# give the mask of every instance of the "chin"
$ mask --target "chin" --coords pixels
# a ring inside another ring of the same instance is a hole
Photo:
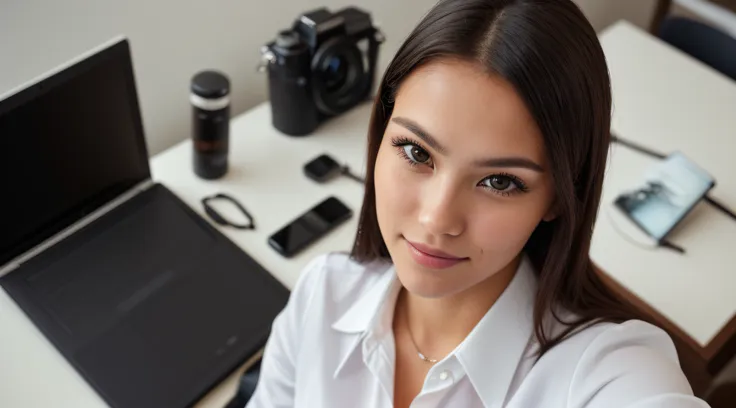
[[[462,291],[462,288],[457,287],[457,274],[450,269],[439,271],[428,270],[420,267],[413,263],[404,261],[395,265],[398,278],[404,288],[413,295],[425,298],[442,298]]]

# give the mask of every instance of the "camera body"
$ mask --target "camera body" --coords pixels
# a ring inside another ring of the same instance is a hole
[[[313,131],[326,119],[340,114],[371,97],[374,81],[379,46],[384,39],[380,31],[373,25],[369,14],[355,7],[347,7],[333,14],[324,7],[305,13],[296,20],[291,29],[280,31],[275,39],[262,47],[262,68],[268,71],[268,83],[273,126],[285,134],[294,136],[307,135]]]

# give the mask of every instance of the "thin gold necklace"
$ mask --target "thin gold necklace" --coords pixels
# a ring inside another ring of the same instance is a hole
[[[428,363],[433,364],[437,363],[440,360],[430,358],[424,355],[419,349],[413,337],[408,320],[408,312],[405,306],[405,311],[404,315],[406,323],[406,327],[411,341],[420,359]]]

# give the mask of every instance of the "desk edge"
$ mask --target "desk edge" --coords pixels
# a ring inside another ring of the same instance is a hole
[[[602,269],[596,265],[595,268],[604,283],[625,301],[629,303],[659,325],[672,336],[677,338],[683,342],[697,354],[704,362],[709,372],[714,375],[723,368],[736,353],[736,314],[732,316],[729,322],[721,328],[715,336],[704,346],[700,344],[678,326],[637,296],[631,292],[609,275]]]

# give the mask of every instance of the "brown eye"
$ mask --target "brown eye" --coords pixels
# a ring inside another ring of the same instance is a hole
[[[423,164],[427,164],[430,159],[429,153],[423,149],[415,145],[409,145],[403,146],[403,150],[409,159],[415,162]]]
[[[508,189],[513,183],[508,177],[500,176],[493,176],[489,178],[489,186],[497,190],[504,191]]]
[[[498,174],[485,177],[478,185],[496,194],[504,196],[508,196],[512,194],[529,192],[526,183],[516,176],[508,174]]]

